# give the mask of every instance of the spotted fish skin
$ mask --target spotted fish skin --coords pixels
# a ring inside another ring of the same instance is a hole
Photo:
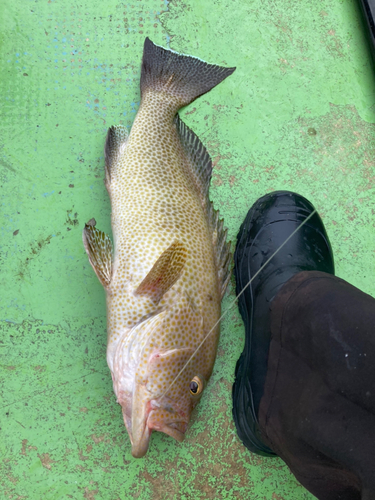
[[[111,201],[112,212],[111,219],[114,244],[113,252],[109,237],[98,230],[93,219],[84,227],[83,240],[90,262],[106,291],[107,305],[107,361],[112,375],[114,391],[120,404],[131,442],[133,456],[141,457],[147,452],[151,431],[159,430],[182,442],[193,409],[199,400],[213,369],[219,336],[220,303],[229,279],[230,254],[223,225],[208,196],[212,167],[211,159],[200,140],[178,117],[178,110],[215,86],[232,73],[235,68],[223,68],[162,48],[145,39],[141,78],[141,103],[129,136],[123,126],[109,128],[105,147],[106,185]],[[197,348],[212,329],[201,348]]]

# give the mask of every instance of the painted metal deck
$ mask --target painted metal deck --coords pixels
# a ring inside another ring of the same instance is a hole
[[[209,499],[309,500],[313,498],[294,478],[280,459],[263,459],[248,452],[237,439],[231,416],[231,389],[235,363],[242,349],[244,330],[236,308],[223,321],[221,342],[212,380],[196,412],[184,444],[154,433],[149,453],[144,459],[133,459],[105,360],[105,295],[87,260],[80,238],[84,223],[94,216],[101,230],[110,232],[110,206],[104,183],[103,145],[107,127],[118,122],[130,126],[139,105],[139,70],[144,37],[149,36],[154,42],[214,63],[237,67],[237,71],[223,83],[180,113],[207,146],[215,166],[210,194],[234,238],[249,207],[260,196],[275,189],[293,189],[310,199],[321,213],[334,248],[337,275],[375,296],[375,94],[374,71],[356,0],[171,0],[133,0],[130,4],[119,0],[3,0],[0,5],[0,176],[1,180],[0,331],[0,499],[204,500]],[[232,289],[223,302],[224,311],[234,297]]]

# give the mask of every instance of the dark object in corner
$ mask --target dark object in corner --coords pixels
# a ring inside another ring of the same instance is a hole
[[[359,0],[361,7],[365,20],[368,29],[367,34],[370,41],[372,57],[375,64],[375,0]]]

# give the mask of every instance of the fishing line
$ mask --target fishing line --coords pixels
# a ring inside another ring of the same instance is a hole
[[[168,392],[196,354],[213,331],[220,322],[226,315],[231,309],[238,299],[250,285],[256,277],[268,264],[272,259],[286,244],[290,240],[311,218],[316,212],[316,208],[293,232],[290,235],[266,261],[243,288],[226,310],[217,321],[201,342],[185,364],[162,395],[163,398]]]

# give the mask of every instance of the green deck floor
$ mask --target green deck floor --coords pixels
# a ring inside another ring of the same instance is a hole
[[[314,498],[297,482],[280,459],[263,459],[248,452],[237,439],[231,417],[231,388],[235,363],[242,349],[244,330],[238,313],[234,308],[223,322],[218,357],[210,384],[196,412],[184,444],[158,433],[153,435],[149,454],[143,459],[133,459],[105,360],[105,300],[103,291],[88,262],[80,239],[84,222],[95,216],[101,229],[110,232],[110,204],[103,182],[103,143],[108,126],[119,123],[131,126],[139,103],[139,72],[143,41],[146,35],[157,43],[214,63],[237,67],[237,71],[223,83],[180,113],[207,146],[215,165],[210,195],[225,218],[232,240],[250,205],[260,196],[275,189],[292,189],[309,198],[317,207],[325,223],[335,254],[337,275],[375,296],[375,162],[375,77],[356,0],[174,0],[133,0],[130,4],[119,0],[3,0],[0,4],[0,119],[1,230],[0,385],[0,499],[142,499],[212,499],[309,500]],[[233,297],[233,283],[223,308]]]

